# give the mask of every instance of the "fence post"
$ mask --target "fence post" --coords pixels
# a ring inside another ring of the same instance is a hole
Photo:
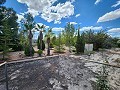
[[[8,88],[8,78],[7,65],[7,61],[5,64],[5,72],[6,84],[6,90],[10,90]]]

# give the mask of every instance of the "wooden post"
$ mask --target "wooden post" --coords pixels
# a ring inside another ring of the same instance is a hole
[[[6,84],[6,90],[10,90],[8,88],[8,78],[7,65],[7,61],[5,64],[5,72]]]

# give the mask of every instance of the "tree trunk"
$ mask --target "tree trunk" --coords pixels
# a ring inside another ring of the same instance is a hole
[[[29,32],[29,37],[28,35],[29,40],[29,44],[30,56],[32,56],[32,39],[33,35],[30,29]]]
[[[49,57],[50,53],[50,38],[47,38],[47,42],[48,46],[47,54]]]
[[[42,43],[43,35],[41,30],[40,32],[40,36],[39,34],[40,42],[40,50],[42,50]]]

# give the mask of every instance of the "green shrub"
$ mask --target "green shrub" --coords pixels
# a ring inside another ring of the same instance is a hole
[[[19,44],[17,45],[15,45],[11,46],[12,50],[17,51],[22,51],[23,50],[23,46]]]
[[[120,40],[119,41],[118,39],[117,44],[120,49]]]
[[[37,52],[38,54],[42,54],[44,52],[42,50],[38,50]]]
[[[28,44],[25,48],[24,53],[26,56],[30,56],[30,50]],[[34,50],[32,46],[32,56],[33,56],[35,51]]]

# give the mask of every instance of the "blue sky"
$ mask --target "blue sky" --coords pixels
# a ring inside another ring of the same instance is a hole
[[[41,25],[43,24],[47,26],[45,27],[51,27],[55,33],[59,33],[61,29],[62,31],[64,27],[69,21],[72,24],[74,24],[76,28],[80,25],[81,31],[86,31],[91,29],[95,31],[99,31],[99,30],[103,29],[110,35],[114,37],[120,37],[120,0],[7,0],[7,2],[3,5],[10,8],[12,8],[17,12],[18,18],[18,23],[23,17],[24,13],[30,12],[34,17],[36,23],[38,23]],[[38,38],[37,37],[38,32],[36,32],[34,36],[34,38]]]

